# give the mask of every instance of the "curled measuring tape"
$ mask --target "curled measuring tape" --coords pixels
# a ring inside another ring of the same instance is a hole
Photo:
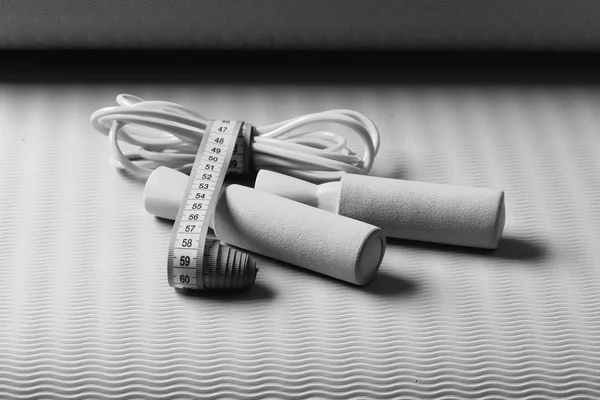
[[[246,123],[234,121],[211,121],[202,115],[178,104],[164,101],[146,101],[136,96],[122,94],[116,97],[118,105],[99,109],[91,115],[91,123],[98,131],[108,136],[112,152],[111,162],[117,167],[125,169],[136,175],[146,178],[159,166],[166,166],[190,174],[187,191],[174,226],[168,258],[168,281],[172,287],[205,290],[219,289],[240,290],[252,285],[256,275],[256,264],[250,255],[207,237],[210,218],[216,205],[226,173],[244,174],[250,170],[266,168],[317,183],[338,180],[346,173],[368,174],[379,148],[379,133],[374,123],[364,115],[350,110],[332,110],[306,115],[269,125],[252,127]],[[321,130],[306,130],[309,126],[324,123],[335,124],[350,129],[362,139],[364,153],[360,157],[348,148],[346,138],[340,134]],[[121,150],[120,141],[139,147],[136,152],[126,154]]]
[[[227,120],[210,122],[201,144],[188,181],[186,193],[176,219],[169,248],[168,265],[168,283],[175,288],[209,290],[217,289],[234,291],[246,288],[254,282],[257,271],[255,262],[249,255],[241,251],[222,244],[217,240],[207,239],[209,226],[224,179],[227,172],[240,172],[244,170],[243,150],[244,128],[251,132],[251,128],[242,122]],[[232,159],[233,153],[237,149],[239,159]]]

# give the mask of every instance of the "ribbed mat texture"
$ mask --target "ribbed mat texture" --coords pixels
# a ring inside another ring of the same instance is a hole
[[[180,85],[1,85],[0,91],[0,399],[57,398],[360,398],[583,399],[600,397],[600,89],[593,86],[410,86]],[[379,274],[372,284],[362,289],[257,256],[260,269],[254,289],[235,297],[180,295],[167,285],[166,261],[171,225],[146,214],[141,203],[143,184],[109,165],[108,141],[89,126],[89,115],[97,108],[111,104],[120,92],[182,103],[214,118],[236,118],[259,124],[332,108],[352,108],[372,117],[382,132],[382,146],[372,173],[379,176],[505,189],[507,213],[505,238],[495,253],[391,239]]]

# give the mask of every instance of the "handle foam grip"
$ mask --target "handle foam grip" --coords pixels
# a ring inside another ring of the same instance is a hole
[[[381,228],[312,207],[268,193],[237,185],[231,185],[225,189],[217,204],[214,216],[213,226],[216,236],[227,243],[238,247],[358,285],[363,285],[369,282],[375,275],[383,258],[385,250],[385,238]]]
[[[504,227],[505,217],[504,192],[497,190],[382,178],[377,177],[349,174],[342,177],[338,213],[350,218],[354,218],[382,228],[386,236],[405,239],[493,249],[497,248]]]

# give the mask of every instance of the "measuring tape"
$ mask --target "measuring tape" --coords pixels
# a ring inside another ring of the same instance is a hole
[[[206,129],[195,160],[182,205],[180,207],[173,229],[168,258],[168,281],[170,286],[177,288],[204,290],[209,288],[210,271],[207,267],[211,250],[218,243],[218,239],[207,238],[209,226],[225,177],[227,173],[243,174],[249,169],[249,146],[251,138],[252,127],[244,122],[229,120],[210,121]]]

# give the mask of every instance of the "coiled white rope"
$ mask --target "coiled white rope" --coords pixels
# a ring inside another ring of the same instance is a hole
[[[250,158],[254,169],[266,168],[314,182],[338,181],[345,173],[368,174],[379,149],[379,133],[374,123],[367,117],[355,111],[339,109],[305,115],[269,125],[254,127]],[[188,173],[191,169],[208,122],[206,117],[179,104],[163,101],[147,101],[129,94],[119,94],[116,99],[119,106],[105,107],[94,112],[91,117],[91,124],[98,131],[108,136],[112,152],[111,163],[120,168],[124,168],[137,175],[147,178],[157,166],[163,165]],[[363,157],[359,157],[348,148],[345,137],[336,133],[317,130],[300,130],[305,127],[324,122],[342,125],[357,133],[362,140],[364,147]],[[119,145],[119,140],[139,147],[139,152],[125,155]],[[144,167],[135,161],[152,160],[156,165],[152,168]]]

